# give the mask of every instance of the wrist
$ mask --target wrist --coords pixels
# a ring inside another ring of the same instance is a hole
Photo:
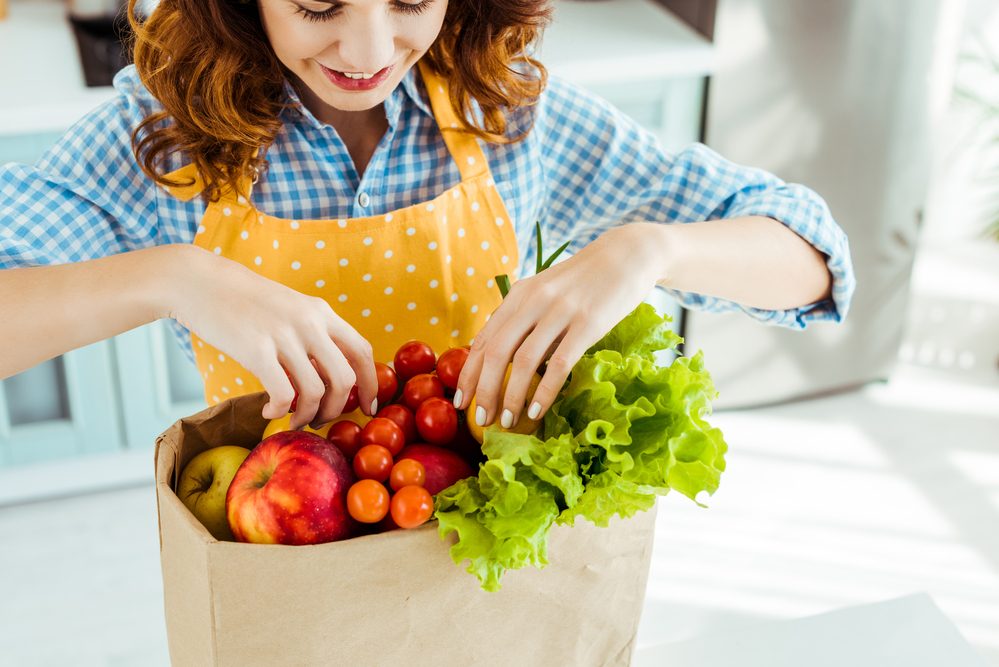
[[[179,243],[166,245],[152,249],[155,253],[149,270],[144,273],[147,279],[146,283],[143,287],[143,293],[148,295],[147,307],[151,309],[155,319],[170,318],[174,320],[182,309],[184,296],[196,288],[193,283],[197,276],[204,275],[208,263],[216,257],[196,245]]]
[[[682,270],[682,225],[678,224],[660,223],[635,223],[642,226],[640,235],[642,246],[642,251],[651,253],[648,261],[651,266],[656,284],[665,287],[672,287],[677,281],[677,276]]]

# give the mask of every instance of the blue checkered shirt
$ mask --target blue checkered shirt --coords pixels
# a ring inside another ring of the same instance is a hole
[[[801,329],[814,320],[840,320],[846,315],[855,285],[847,238],[820,197],[802,185],[787,184],[762,170],[735,165],[698,143],[675,154],[666,153],[652,134],[602,99],[553,75],[537,104],[512,111],[508,133],[518,133],[534,122],[527,139],[516,144],[483,146],[495,180],[516,229],[521,258],[521,276],[534,272],[534,222],[540,220],[546,249],[571,241],[569,252],[576,252],[610,227],[633,221],[679,223],[749,215],[768,216],[782,222],[826,255],[833,280],[832,299],[792,310],[760,310],[699,294],[671,292],[685,307],[718,311],[738,309],[763,322]],[[180,202],[142,174],[131,151],[130,132],[144,117],[161,107],[141,83],[133,66],[115,76],[116,97],[79,120],[34,166],[11,163],[0,167],[0,269],[81,261],[160,244],[192,242],[205,208],[200,199]],[[286,85],[291,104],[283,114],[284,127],[267,153],[270,169],[253,190],[258,209],[288,219],[332,219],[378,215],[433,198],[460,181],[459,173],[438,130],[423,85],[414,67],[384,102],[389,128],[361,176],[334,128],[317,120]],[[173,322],[182,346],[189,352],[189,334]],[[179,154],[167,165],[170,170],[184,165]]]

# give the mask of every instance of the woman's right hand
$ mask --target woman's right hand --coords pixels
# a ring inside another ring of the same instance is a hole
[[[321,298],[306,295],[258,274],[236,262],[193,246],[187,246],[192,255],[182,282],[171,295],[169,316],[239,363],[260,380],[270,397],[261,414],[266,419],[275,419],[288,413],[297,388],[298,400],[290,425],[296,429],[311,423],[315,425],[329,422],[341,413],[352,387],[357,383],[361,409],[372,417],[377,410],[376,400],[378,385],[371,345]]]

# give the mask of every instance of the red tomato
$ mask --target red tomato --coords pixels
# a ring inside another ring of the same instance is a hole
[[[392,498],[390,510],[392,518],[397,525],[402,528],[414,528],[426,522],[431,516],[433,512],[433,498],[427,490],[418,486],[405,486],[397,491]]]
[[[341,413],[346,414],[352,412],[358,408],[359,404],[358,386],[355,384],[350,391],[347,400]]]
[[[378,523],[388,514],[390,503],[389,493],[383,484],[371,479],[363,479],[350,486],[347,495],[347,508],[350,515],[356,520],[363,523]]]
[[[349,462],[355,455],[362,444],[359,437],[363,429],[355,422],[348,420],[336,422],[331,425],[326,438],[340,449]]]
[[[439,378],[446,387],[452,390],[456,390],[460,373],[466,361],[469,354],[469,349],[465,347],[452,348],[443,353],[438,360],[436,366],[436,371]]]
[[[406,444],[405,437],[402,429],[391,419],[375,417],[363,427],[358,439],[361,446],[375,444],[382,446],[389,450],[392,456],[398,454]]]
[[[436,358],[432,348],[424,342],[412,340],[400,346],[394,357],[394,368],[396,373],[403,382],[420,374],[432,372],[435,366]]]
[[[377,361],[375,364],[378,381],[378,389],[377,396],[378,404],[382,406],[386,406],[390,404],[397,394],[399,387],[399,381],[396,372],[388,365]]]
[[[422,463],[413,459],[406,459],[398,461],[394,464],[391,470],[389,479],[391,488],[396,491],[406,486],[423,486],[426,478],[425,468]]]
[[[394,422],[402,429],[406,444],[416,441],[416,428],[415,417],[412,411],[404,405],[395,404],[385,406],[377,413],[377,417],[390,419]]]
[[[437,376],[427,373],[418,375],[408,380],[405,385],[403,391],[403,401],[411,410],[416,411],[425,400],[435,397],[444,398],[445,394],[445,387]]]
[[[417,429],[422,439],[430,443],[439,445],[449,443],[455,436],[457,432],[458,422],[457,412],[452,403],[446,399],[434,397],[428,399],[421,404],[416,413],[416,423]]]
[[[383,482],[388,479],[392,466],[392,455],[387,448],[381,445],[365,445],[359,449],[353,460],[353,469],[358,478],[374,480],[378,482]]]

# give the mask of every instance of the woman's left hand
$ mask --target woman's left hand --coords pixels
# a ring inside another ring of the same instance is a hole
[[[507,427],[517,423],[529,400],[528,417],[539,420],[553,403],[573,367],[586,351],[647,297],[666,272],[662,226],[654,223],[633,223],[610,229],[576,255],[533,276],[517,281],[475,339],[460,376],[454,403],[460,409],[466,409],[474,395],[477,405],[476,414],[468,416],[481,425],[491,425],[498,417],[502,426]],[[533,397],[527,396],[533,375],[547,358],[547,369]],[[500,396],[507,367],[513,363],[505,396]]]

